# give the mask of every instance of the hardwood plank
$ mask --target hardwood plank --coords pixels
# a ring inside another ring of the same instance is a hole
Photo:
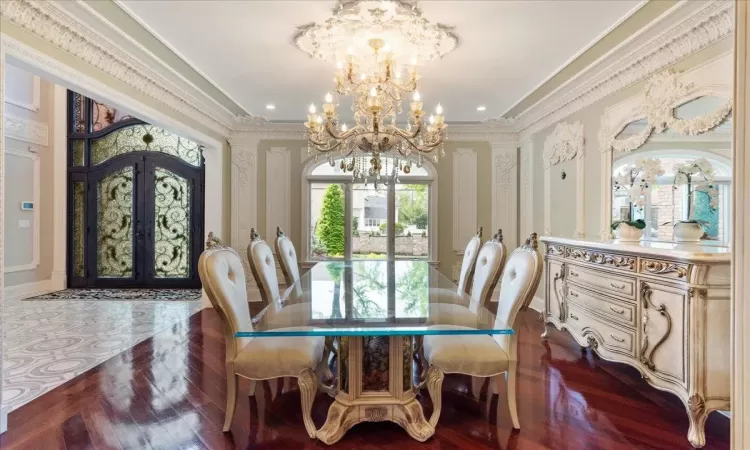
[[[219,317],[209,308],[139,344],[9,414],[9,431],[0,436],[1,449],[142,449],[155,448],[236,449],[320,449],[328,447],[308,438],[301,420],[299,391],[295,388],[289,393],[272,395],[268,383],[261,383],[255,397],[247,397],[248,381],[240,380],[237,411],[230,433],[222,433],[226,395],[223,334]],[[434,437],[423,443],[414,442],[399,426],[389,423],[369,423],[357,425],[333,448],[365,450],[374,449],[623,449],[687,449],[687,414],[677,397],[651,388],[630,367],[601,360],[595,354],[581,349],[567,333],[551,330],[549,341],[543,345],[539,338],[542,328],[534,311],[523,312],[519,333],[518,401],[521,431],[512,431],[503,387],[499,396],[488,396],[486,387],[478,401],[471,396],[469,377],[449,375],[445,379],[442,415]],[[729,418],[713,413],[707,422],[707,449],[729,449]],[[331,398],[319,393],[313,408],[313,420],[322,427]],[[426,392],[417,395],[429,415],[433,406]]]

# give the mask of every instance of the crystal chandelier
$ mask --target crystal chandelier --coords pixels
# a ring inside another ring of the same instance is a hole
[[[410,173],[413,160],[420,168],[424,157],[430,157],[435,162],[442,155],[446,124],[441,105],[437,105],[433,114],[425,114],[418,86],[417,62],[440,58],[455,47],[458,41],[448,28],[428,23],[414,6],[395,0],[361,0],[341,4],[333,17],[321,25],[314,24],[300,29],[295,41],[298,47],[313,57],[336,62],[338,68],[334,78],[334,95],[326,93],[322,116],[318,114],[314,104],[310,106],[305,124],[309,153],[326,157],[331,165],[335,165],[334,159],[341,159],[340,168],[352,174],[353,179],[379,181],[383,176],[397,181],[400,173]],[[354,123],[350,128],[337,114],[338,100],[340,96],[351,97]],[[411,96],[407,114],[403,117],[402,98]],[[383,154],[393,158],[393,164],[382,158]]]

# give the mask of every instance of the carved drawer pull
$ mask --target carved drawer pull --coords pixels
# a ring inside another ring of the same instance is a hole
[[[579,318],[573,314],[571,312],[570,317],[575,320],[579,320]]]
[[[624,338],[620,338],[615,335],[611,333],[610,332],[610,337],[616,341],[622,343],[626,342]]]
[[[569,272],[571,276],[578,277],[579,275],[578,273],[571,270],[569,271],[571,272]]]
[[[625,311],[623,309],[619,309],[611,306],[609,308],[614,312],[618,314],[624,314]]]
[[[612,282],[610,282],[610,286],[617,289],[624,289],[626,286],[626,284],[619,284]]]
[[[577,298],[580,296],[575,292],[571,290],[569,291],[569,295],[570,295]]]

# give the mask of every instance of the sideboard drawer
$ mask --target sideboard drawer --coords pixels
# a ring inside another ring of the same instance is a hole
[[[634,278],[605,272],[574,265],[567,265],[566,279],[584,286],[591,287],[598,289],[630,299],[635,300],[636,286],[636,282]]]
[[[637,324],[636,321],[636,304],[617,300],[606,296],[602,294],[598,294],[571,283],[568,286],[568,300],[572,302],[601,314],[605,317],[626,326],[635,328]]]
[[[582,336],[594,337],[596,342],[591,344],[596,347],[601,346],[612,352],[624,354],[630,357],[635,357],[637,352],[635,330],[627,330],[607,323],[603,320],[595,317],[573,302],[569,306],[568,322],[576,324],[574,326]]]

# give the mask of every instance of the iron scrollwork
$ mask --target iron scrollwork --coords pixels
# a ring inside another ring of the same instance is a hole
[[[651,301],[652,291],[650,287],[647,283],[642,283],[641,288],[641,297],[643,312],[643,323],[642,327],[643,335],[643,339],[640,356],[640,361],[653,371],[655,367],[652,359],[655,351],[661,346],[671,333],[672,325],[672,320],[666,309],[664,304],[657,306]],[[648,309],[650,308],[657,312],[667,320],[667,329],[663,336],[650,348],[647,331],[647,327],[649,319]]]

